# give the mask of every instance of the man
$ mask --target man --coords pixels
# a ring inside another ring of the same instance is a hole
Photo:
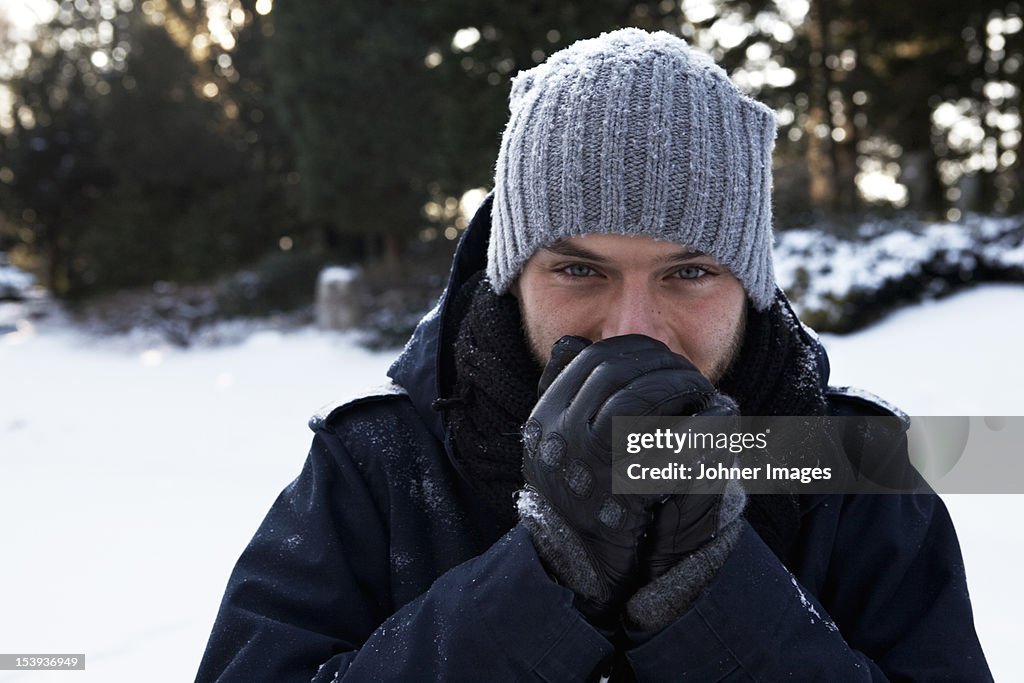
[[[460,244],[447,289],[389,372],[393,385],[340,404],[310,422],[316,437],[302,473],[280,496],[232,574],[197,681],[472,680],[872,680],[991,679],[975,633],[959,548],[945,508],[935,495],[746,495],[734,485],[704,495],[610,495],[608,439],[613,415],[892,415],[872,401],[828,387],[828,361],[811,332],[798,323],[774,281],[771,262],[770,157],[776,131],[772,111],[741,94],[718,67],[674,36],[626,29],[577,43],[515,78],[492,196],[482,205]]]

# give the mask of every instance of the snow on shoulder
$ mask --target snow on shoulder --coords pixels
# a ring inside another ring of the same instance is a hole
[[[385,383],[353,391],[338,399],[330,402],[318,409],[310,418],[308,424],[310,429],[315,431],[324,428],[336,412],[347,407],[371,400],[392,396],[407,395],[406,389],[391,381]]]

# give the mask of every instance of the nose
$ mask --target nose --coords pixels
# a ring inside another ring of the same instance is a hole
[[[645,282],[627,282],[622,284],[620,295],[606,312],[602,334],[602,338],[632,334],[642,334],[660,341],[671,348],[672,344],[661,303],[653,289],[653,284]]]

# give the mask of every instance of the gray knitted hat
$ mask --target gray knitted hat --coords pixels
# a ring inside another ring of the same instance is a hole
[[[496,293],[506,292],[535,250],[565,238],[593,233],[643,235],[685,245],[713,256],[738,276],[755,307],[762,311],[772,302],[775,286],[771,252],[771,155],[777,130],[772,110],[742,94],[718,65],[677,37],[664,32],[650,33],[637,29],[622,29],[571,45],[513,79],[509,117],[497,162],[487,272]]]

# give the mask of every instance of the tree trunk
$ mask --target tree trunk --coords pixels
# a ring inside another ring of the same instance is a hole
[[[817,211],[831,212],[834,206],[836,194],[836,170],[832,155],[831,126],[828,95],[831,77],[827,63],[828,51],[828,22],[826,0],[811,0],[807,34],[811,50],[809,60],[811,86],[809,90],[809,108],[805,131],[807,138],[806,154],[810,180],[809,196],[811,207]],[[823,125],[829,134],[818,135]]]

